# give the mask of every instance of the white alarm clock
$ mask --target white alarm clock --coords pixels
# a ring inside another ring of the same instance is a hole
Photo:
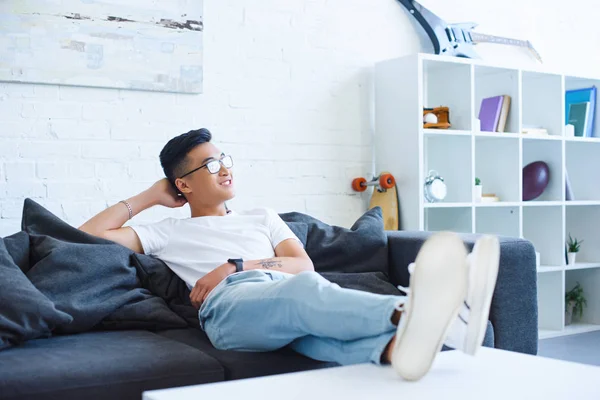
[[[431,170],[425,180],[424,185],[424,195],[426,200],[430,203],[436,202],[444,200],[447,194],[447,188],[443,178],[439,175],[437,171]]]

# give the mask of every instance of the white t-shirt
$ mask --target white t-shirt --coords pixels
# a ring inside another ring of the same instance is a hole
[[[260,208],[237,213],[233,211],[224,216],[207,216],[183,219],[168,218],[153,224],[132,226],[140,240],[145,254],[161,259],[191,288],[195,285],[196,281],[217,267],[227,262],[228,258],[242,258],[246,260],[255,260],[275,257],[275,246],[287,239],[295,239],[302,243],[275,211],[268,208]]]

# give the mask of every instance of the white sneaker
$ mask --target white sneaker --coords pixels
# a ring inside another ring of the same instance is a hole
[[[437,354],[441,350],[449,328],[455,320],[467,294],[468,272],[466,247],[457,234],[449,232],[440,232],[432,235],[422,246],[411,269],[410,289],[400,288],[408,294],[405,303],[398,309],[402,311],[398,325],[391,361],[392,365],[399,375],[408,380],[418,380],[428,372]]]
[[[500,246],[497,237],[486,235],[477,240],[472,251],[467,257],[469,268],[469,280],[467,296],[462,306],[458,317],[454,322],[448,333],[445,343],[448,346],[470,355],[475,355],[482,344],[485,336],[490,307],[496,283],[499,268]]]

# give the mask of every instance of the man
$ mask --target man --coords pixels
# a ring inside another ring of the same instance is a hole
[[[206,128],[188,132],[170,140],[161,151],[160,161],[166,176],[144,192],[107,208],[79,228],[84,231],[119,243],[137,252],[161,258],[191,288],[190,301],[198,309],[201,327],[216,348],[249,351],[268,351],[287,346],[311,358],[345,364],[372,362],[376,364],[391,364],[403,378],[416,381],[426,374],[443,344],[473,355],[483,342],[499,261],[499,245],[496,237],[484,236],[478,241],[470,255],[457,235],[447,232],[437,233],[424,243],[414,263],[408,267],[411,272],[410,289],[402,288],[406,296],[381,295],[341,288],[318,275],[302,244],[275,211],[265,208],[237,212],[228,210],[225,203],[234,197],[233,160],[211,143],[211,134]],[[153,224],[122,227],[125,222],[140,212],[155,205],[174,208],[190,204],[191,218],[168,218]]]

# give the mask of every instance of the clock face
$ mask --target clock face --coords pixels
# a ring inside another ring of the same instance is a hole
[[[433,197],[437,200],[442,200],[446,197],[447,191],[447,190],[446,186],[444,182],[438,179],[434,179],[430,186],[430,192],[432,196]]]

